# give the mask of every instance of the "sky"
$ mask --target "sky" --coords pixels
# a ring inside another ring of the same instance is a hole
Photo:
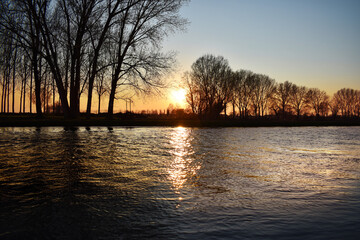
[[[331,96],[338,90],[342,88],[351,88],[360,90],[360,0],[192,0],[180,9],[180,15],[190,21],[186,30],[171,34],[164,39],[162,51],[166,52],[173,51],[177,53],[177,66],[173,74],[168,76],[166,80],[174,86],[170,88],[162,90],[162,95],[139,97],[135,98],[131,108],[136,111],[145,110],[165,110],[171,104],[186,108],[183,97],[184,91],[179,90],[184,72],[190,70],[193,63],[200,57],[206,54],[212,54],[216,56],[222,56],[227,59],[233,71],[242,69],[249,70],[261,74],[265,74],[274,79],[279,83],[289,81],[297,85],[324,90]],[[126,103],[122,100],[115,100],[114,112],[125,111]],[[107,111],[108,100],[106,96],[102,100],[102,112]],[[86,96],[81,97],[81,111],[86,111]],[[93,100],[92,111],[96,114],[98,101],[96,95]]]
[[[168,79],[176,85],[181,82],[181,78],[184,72],[191,69],[191,64],[204,54],[220,55],[227,59],[233,70],[246,69],[258,73],[265,74],[279,82],[289,81],[298,85],[319,88],[326,91],[330,96],[341,88],[347,88],[360,89],[360,1],[355,0],[224,0],[193,0],[182,8],[180,14],[190,22],[186,31],[176,33],[169,36],[163,43],[163,51],[176,51],[178,65],[175,73]],[[151,100],[136,100],[134,109],[164,109],[171,103],[175,104],[172,94],[173,88],[165,91],[163,97],[155,97]]]

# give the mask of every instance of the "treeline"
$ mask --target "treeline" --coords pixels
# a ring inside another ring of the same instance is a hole
[[[129,98],[128,92],[148,93],[157,88],[164,86],[163,76],[170,71],[174,62],[174,53],[161,53],[161,41],[170,33],[184,28],[188,21],[179,16],[179,9],[188,0],[84,0],[80,1],[74,0],[1,0],[0,5],[0,59],[1,112],[15,112],[15,97],[19,96],[19,110],[24,112],[28,103],[32,112],[32,102],[36,107],[36,112],[40,117],[43,111],[54,111],[59,107],[65,117],[76,118],[79,114],[81,96],[87,96],[87,113],[90,117],[93,95],[95,91],[98,99],[100,109],[100,98],[107,94],[109,99],[107,112],[111,117],[114,107],[114,100],[120,98]]]
[[[227,60],[220,56],[216,57],[212,55],[204,55],[195,61],[192,66],[191,71],[184,73],[184,83],[188,92],[187,97],[187,101],[190,106],[192,113],[202,116],[217,117],[223,112],[227,116],[227,109],[232,109],[232,116],[244,118],[251,116],[257,116],[274,115],[284,117],[294,115],[299,116],[321,116],[338,115],[350,117],[355,116],[360,117],[360,91],[351,89],[342,89],[336,92],[331,99],[326,92],[316,88],[308,88],[304,86],[299,86],[288,81],[282,83],[278,83],[267,75],[254,73],[247,70],[243,70],[233,71],[230,67]]]

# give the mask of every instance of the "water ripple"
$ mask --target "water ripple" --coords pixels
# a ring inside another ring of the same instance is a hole
[[[0,239],[204,239],[300,239],[309,238],[332,239],[355,239],[360,233],[360,127],[342,127],[320,128],[312,127],[290,128],[163,128],[159,127],[139,128],[125,128],[115,127],[110,130],[104,127],[68,129],[57,127],[41,128],[0,128]]]

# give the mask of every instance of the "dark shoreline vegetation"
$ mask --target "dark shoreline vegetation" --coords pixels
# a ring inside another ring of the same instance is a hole
[[[125,126],[138,127],[145,126],[184,127],[283,127],[318,126],[360,126],[360,118],[356,117],[309,117],[305,117],[299,118],[295,117],[289,118],[280,118],[272,116],[260,117],[251,117],[244,119],[232,118],[228,116],[226,118],[222,117],[217,119],[201,119],[197,117],[187,116],[183,117],[169,116],[150,116],[138,114],[115,114],[114,119],[109,119],[104,115],[95,115],[88,119],[85,114],[76,119],[66,119],[60,115],[46,115],[41,118],[37,118],[35,114],[0,114],[0,127],[43,127],[52,126],[75,127],[81,127],[106,126],[110,127],[115,126]]]

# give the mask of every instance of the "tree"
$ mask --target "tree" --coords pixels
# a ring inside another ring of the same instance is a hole
[[[253,80],[252,87],[252,102],[255,116],[264,116],[265,112],[267,109],[270,98],[273,94],[275,90],[275,81],[267,76],[266,75],[258,74],[254,74],[252,80]]]
[[[250,104],[251,104],[252,92],[252,88],[253,84],[252,83],[252,79],[254,74],[250,71],[245,70],[241,70],[236,72],[236,78],[238,78],[237,82],[238,82],[237,86],[235,89],[238,102],[237,101],[240,116],[245,118],[248,116]]]
[[[0,2],[0,36],[10,35],[4,38],[17,48],[23,48],[31,61],[31,89],[33,78],[35,83],[36,109],[41,116],[41,103],[42,67],[49,67],[51,74],[51,79],[45,85],[55,82],[64,115],[75,119],[79,113],[80,97],[88,87],[88,96],[87,111],[90,115],[94,84],[101,71],[107,72],[112,79],[109,101],[109,113],[113,114],[113,106],[117,91],[120,85],[138,92],[149,92],[153,89],[164,86],[162,78],[171,68],[174,62],[174,53],[161,54],[161,40],[170,33],[183,28],[187,22],[179,16],[179,9],[187,0],[163,0],[159,1],[141,0],[85,0],[81,1],[73,0],[5,0]],[[8,70],[2,79],[2,109],[9,101],[10,83]],[[55,95],[53,90],[53,103],[55,100]],[[2,67],[11,65],[2,64]]]
[[[40,37],[40,22],[33,16],[39,15],[42,10],[48,6],[47,1],[29,1],[21,0],[7,1],[2,1],[0,6],[2,14],[0,16],[0,23],[2,31],[1,33],[8,32],[12,32],[7,37],[16,43],[16,47],[22,49],[25,54],[31,61],[32,72],[34,76],[36,101],[36,110],[38,118],[42,116],[40,96],[41,80],[40,76],[41,66],[39,63],[41,61],[40,54],[41,50]]]
[[[346,88],[345,88],[338,90],[334,95],[332,103],[332,104],[337,106],[338,107],[340,111],[342,116],[347,116],[347,117],[356,115],[359,116],[358,110],[359,106],[359,91],[352,89]]]
[[[126,10],[116,17],[117,26],[112,33],[111,39],[115,39],[111,44],[114,53],[112,64],[112,79],[110,89],[108,112],[110,118],[113,114],[114,102],[117,90],[119,86],[131,86],[135,91],[148,92],[164,85],[161,80],[163,75],[169,71],[173,63],[174,54],[161,54],[160,47],[161,40],[171,32],[182,28],[187,22],[179,16],[179,8],[187,1],[181,0],[169,0],[155,1],[143,0],[141,1],[126,1]]]
[[[302,114],[305,107],[306,106],[307,96],[308,89],[306,87],[302,86],[298,86],[294,84],[293,83],[291,90],[290,103],[292,107],[296,113],[298,117]]]
[[[12,33],[2,28],[1,37],[0,39],[1,43],[0,53],[2,57],[1,60],[1,73],[2,79],[1,84],[2,88],[1,101],[1,112],[9,112],[10,91],[10,87],[11,71],[14,70],[11,66],[12,66],[14,57],[13,55],[14,49],[14,43],[12,37]],[[15,86],[15,85],[13,81],[13,90]]]
[[[204,55],[198,59],[192,64],[191,71],[189,74],[190,80],[187,85],[189,86],[188,91],[188,95],[192,101],[196,100],[200,101],[197,106],[201,107],[201,113],[209,117],[217,117],[226,108],[226,104],[230,102],[232,96],[231,92],[233,86],[231,81],[232,77],[232,72],[228,64],[227,60],[220,56],[216,57],[212,55]]]
[[[19,65],[20,65],[17,73],[20,81],[20,106],[19,111],[20,113],[23,112],[25,113],[26,100],[26,95],[27,83],[29,75],[30,75],[29,70],[29,60],[26,55],[21,58],[21,61]],[[15,75],[14,78],[15,80]]]
[[[287,81],[286,81],[283,83],[278,84],[274,95],[273,102],[273,109],[275,108],[279,109],[283,116],[284,118],[287,112],[288,114],[290,111],[290,103],[292,94],[291,91],[293,87],[293,85],[291,82]]]
[[[333,97],[329,103],[329,107],[332,113],[332,116],[335,117],[338,115],[340,108],[339,102],[335,95],[337,94],[335,93]]]
[[[124,1],[108,1],[103,7],[97,20],[93,23],[93,27],[92,31],[89,31],[90,37],[90,46],[89,73],[88,95],[87,106],[87,115],[90,116],[91,111],[92,95],[94,83],[95,80],[100,71],[104,70],[106,66],[106,61],[100,61],[104,44],[105,44],[109,37],[109,32],[111,29],[112,25],[115,25],[115,17],[125,11],[136,3],[136,1],[130,1],[129,4],[124,4]],[[98,94],[99,100],[98,112],[100,112],[100,100],[101,96],[105,93],[102,88],[97,85],[96,90]],[[99,78],[104,79],[104,74]],[[100,62],[104,63],[99,66]]]
[[[310,106],[312,107],[315,112],[316,116],[320,116],[321,115],[325,116],[327,114],[328,110],[328,102],[329,98],[325,91],[321,91],[320,89],[316,88],[313,88],[309,89],[307,96]]]
[[[200,115],[205,111],[205,105],[203,100],[204,98],[205,97],[201,96],[201,92],[198,88],[195,81],[192,81],[191,77],[189,72],[185,72],[184,76],[183,77],[184,85],[187,89],[186,100],[189,105],[191,109],[192,113]]]
[[[238,105],[238,93],[240,90],[242,85],[243,79],[241,71],[237,71],[232,73],[232,79],[231,77],[232,85],[231,83],[232,87],[233,90],[231,92],[230,101],[232,105],[232,110],[233,118],[235,118],[236,114],[236,108]],[[240,115],[240,110],[239,113]]]
[[[98,114],[100,113],[101,103],[101,97],[105,94],[107,93],[108,89],[106,82],[106,73],[103,71],[98,75],[96,80],[95,83],[95,88],[98,98]],[[88,115],[88,112],[87,113]]]
[[[101,1],[95,0],[86,0],[82,1],[70,0],[60,0],[52,13],[53,17],[52,19],[40,18],[42,21],[42,32],[46,50],[47,60],[50,66],[57,84],[61,101],[64,109],[63,108],[64,113],[75,119],[79,113],[80,103],[80,96],[82,92],[81,87],[82,83],[85,85],[86,78],[83,74],[83,67],[86,62],[84,60],[85,51],[90,39],[89,31],[92,31],[91,27],[100,17],[102,8],[101,7]],[[65,44],[66,48],[69,53],[70,71],[70,106],[68,106],[66,92],[63,83],[58,58],[58,53],[57,48],[58,44]],[[57,35],[64,37],[61,42],[51,36],[52,33],[49,29],[48,25],[54,26],[54,29],[59,31]],[[63,28],[60,26],[66,26]]]

